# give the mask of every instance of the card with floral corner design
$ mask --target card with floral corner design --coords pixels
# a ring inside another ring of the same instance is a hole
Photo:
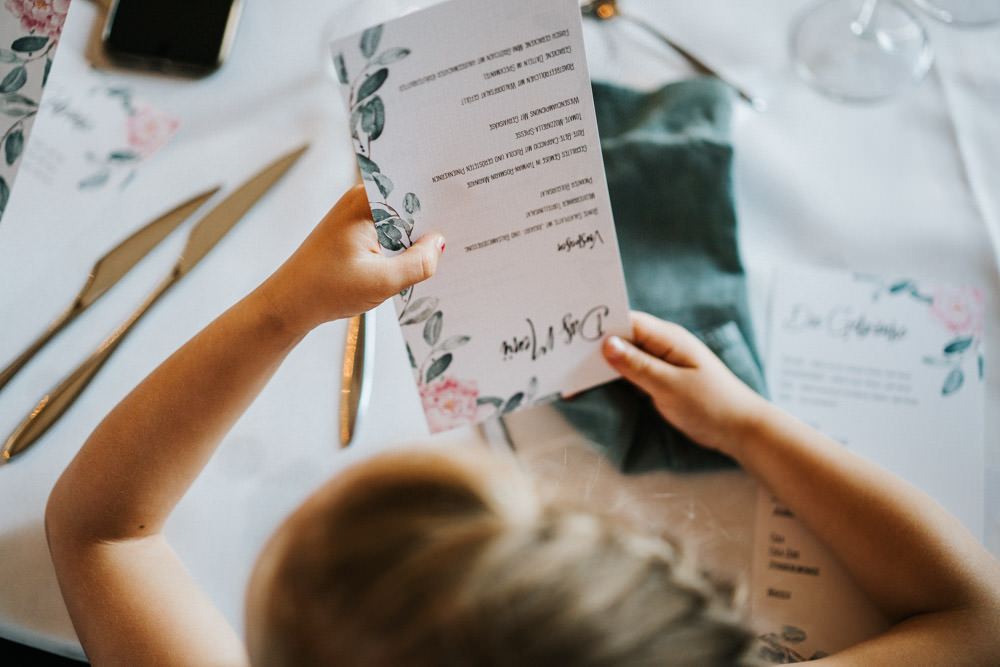
[[[399,294],[394,303],[430,430],[436,432],[476,422],[600,384],[616,377],[601,357],[599,347],[606,334],[629,335],[628,304],[605,176],[576,0],[513,0],[503,3],[481,0],[449,0],[331,43],[331,55],[347,111],[350,135],[368,194],[379,239],[385,253],[401,252],[427,231],[443,232],[448,245],[436,276]]]
[[[931,281],[840,272],[798,269],[778,271],[772,296],[768,380],[776,404],[853,450],[916,485],[945,507],[982,541],[984,534],[984,331],[985,291],[979,287],[950,285]],[[880,631],[885,623],[837,562],[777,498],[762,489],[758,503],[752,593],[755,620],[763,626],[766,649],[780,662],[808,659],[840,650]]]
[[[43,90],[47,82],[69,7],[69,0],[7,0],[0,8],[0,112],[4,131],[0,140],[4,160],[0,164],[0,218],[6,206],[14,181],[20,167],[25,144],[33,128]]]

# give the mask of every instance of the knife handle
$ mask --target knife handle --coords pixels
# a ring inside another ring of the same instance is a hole
[[[0,391],[4,388],[10,381],[39,350],[43,347],[57,334],[78,316],[84,309],[82,303],[78,300],[50,325],[48,329],[32,342],[22,353],[0,372]]]
[[[149,309],[180,277],[174,271],[127,320],[91,355],[70,374],[60,382],[58,386],[44,396],[8,438],[0,451],[0,465],[8,462],[34,444],[71,407],[93,379],[135,324]]]

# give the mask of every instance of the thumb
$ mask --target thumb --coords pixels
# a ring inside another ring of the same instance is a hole
[[[445,246],[444,236],[434,233],[424,235],[403,252],[391,257],[386,258],[385,277],[393,287],[391,291],[394,293],[429,278],[435,273],[440,256]]]
[[[617,336],[609,336],[602,345],[602,352],[607,362],[625,378],[648,393],[653,393],[658,389],[664,388],[669,382],[670,366],[661,360]]]

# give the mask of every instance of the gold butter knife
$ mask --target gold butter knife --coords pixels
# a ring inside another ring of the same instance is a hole
[[[348,446],[352,441],[369,401],[374,360],[372,340],[374,335],[374,312],[367,312],[353,317],[348,321],[341,380],[340,407],[340,443],[342,448]]]
[[[100,258],[93,266],[86,282],[69,307],[32,343],[0,373],[0,389],[4,388],[32,357],[60,332],[86,310],[122,278],[144,257],[206,201],[218,191],[218,186],[191,198],[158,217],[132,234]]]
[[[297,160],[308,147],[302,146],[276,160],[252,177],[202,218],[190,231],[184,250],[168,276],[133,314],[86,360],[54,389],[42,399],[8,438],[0,451],[0,465],[7,463],[30,447],[69,409],[134,325],[164,294],[205,257],[208,253]]]

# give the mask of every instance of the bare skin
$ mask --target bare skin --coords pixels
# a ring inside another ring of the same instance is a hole
[[[696,338],[681,327],[641,313],[633,314],[634,344],[611,338],[604,345],[605,357],[614,368],[649,394],[664,417],[698,442],[728,454],[786,504],[828,546],[893,625],[886,633],[818,662],[833,665],[983,665],[1000,663],[1000,565],[955,518],[922,491],[871,463],[779,409],[746,387]]]
[[[317,324],[366,311],[404,288],[433,274],[444,242],[440,235],[427,234],[406,252],[392,258],[381,255],[363,188],[351,189],[315,229],[293,256],[259,287],[176,352],[137,387],[101,423],[55,485],[46,511],[46,529],[63,596],[83,647],[93,664],[248,665],[242,641],[194,582],[161,533],[167,517],[213,453],[224,434],[249,405],[291,349]]]
[[[94,665],[248,665],[245,645],[190,576],[162,534],[164,522],[226,434],[293,347],[316,325],[364,311],[434,273],[444,240],[427,234],[407,252],[392,258],[381,256],[363,189],[355,188],[342,198],[299,249],[271,277],[176,352],[125,398],[96,429],[54,487],[45,516],[50,548],[64,598],[85,651]],[[642,314],[634,314],[634,344],[612,338],[604,343],[605,357],[612,366],[651,395],[663,415],[697,441],[731,455],[774,492],[826,542],[895,625],[883,635],[824,660],[834,665],[993,664],[1000,662],[1000,565],[950,516],[923,493],[864,460],[782,412],[741,384],[695,337],[679,327]],[[247,630],[254,633],[254,609],[249,608]],[[265,561],[254,578],[268,575]],[[383,455],[374,465],[391,465]]]

